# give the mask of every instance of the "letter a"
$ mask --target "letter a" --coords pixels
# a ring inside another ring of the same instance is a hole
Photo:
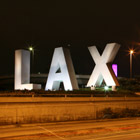
[[[103,78],[107,86],[119,86],[118,80],[117,79],[112,69],[110,64],[112,63],[120,47],[120,45],[115,43],[109,43],[111,44],[107,44],[105,49],[102,55],[100,57],[100,55],[96,47],[97,46],[93,46],[88,48],[91,54],[93,59],[94,59],[95,63],[96,64],[94,69],[87,84],[87,87],[96,86],[100,86],[102,84]]]
[[[62,81],[64,85],[64,89],[67,90],[79,89],[78,86],[74,70],[72,62],[70,55],[70,53],[68,49],[60,47],[61,48],[55,48],[50,69],[48,76],[48,77],[46,85],[45,90],[59,90],[60,84]]]

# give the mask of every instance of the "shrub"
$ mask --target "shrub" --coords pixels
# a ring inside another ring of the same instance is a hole
[[[0,95],[0,96],[11,97],[31,97],[33,95],[35,97],[65,97],[65,95],[68,97],[92,97],[90,96],[97,97],[107,97],[105,96],[112,97],[120,97],[129,96],[127,97],[140,96],[138,95],[134,95],[136,94],[132,91],[124,90],[119,90],[115,92],[111,91],[89,91],[91,90],[87,91],[76,90],[72,91],[52,91],[36,90],[30,90],[32,91],[26,90],[21,90],[23,91],[18,90],[16,91],[6,91],[2,92],[1,90]]]
[[[123,109],[118,112],[111,111],[113,110],[110,108],[104,108],[106,109],[102,110],[100,114],[102,114],[102,118],[104,119],[105,118],[111,119],[109,118],[119,118],[134,117],[140,117],[140,110],[136,109],[131,109],[127,108]]]

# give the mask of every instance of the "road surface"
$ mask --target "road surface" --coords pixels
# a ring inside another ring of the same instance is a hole
[[[14,125],[0,126],[0,140],[140,140],[140,118],[136,118],[134,119],[130,119],[102,120],[94,121],[96,120],[86,121],[80,121],[64,122],[35,124],[24,124]]]

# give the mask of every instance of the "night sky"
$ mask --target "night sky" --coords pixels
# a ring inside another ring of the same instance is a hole
[[[114,0],[110,1],[106,0],[63,0],[65,1],[57,0],[20,0],[16,1],[12,0],[0,2],[0,65],[0,75],[14,75],[14,53],[16,49],[27,49],[31,44],[35,49],[34,65],[31,71],[34,73],[48,73],[50,66],[54,48],[59,47],[64,47],[69,48],[72,58],[76,74],[91,74],[94,67],[94,62],[88,50],[88,46],[96,45],[101,54],[103,50],[107,43],[113,43],[115,42],[121,44],[121,47],[113,63],[117,63],[119,70],[119,76],[128,77],[129,75],[129,56],[128,52],[129,48],[134,48],[136,52],[133,58],[133,75],[140,75],[140,2],[123,0],[122,1]]]

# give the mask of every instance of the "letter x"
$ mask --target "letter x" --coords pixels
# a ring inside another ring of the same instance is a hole
[[[96,47],[97,46],[94,46],[88,47],[89,50],[94,61],[95,61],[95,65],[96,64],[94,69],[87,84],[87,87],[96,86],[100,86],[102,83],[104,78],[104,80],[107,86],[119,86],[118,80],[117,79],[112,69],[110,64],[112,63],[120,47],[120,45],[115,43],[109,43],[111,44],[107,44],[105,49],[101,56],[100,55]]]

